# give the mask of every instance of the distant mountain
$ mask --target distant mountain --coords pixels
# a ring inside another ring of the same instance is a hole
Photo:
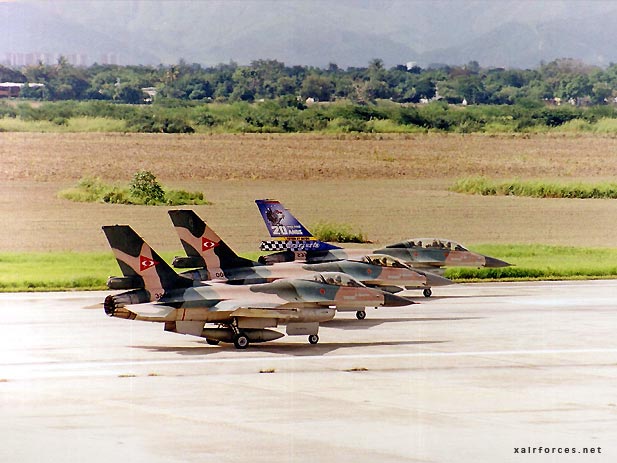
[[[244,65],[256,59],[278,59],[288,65],[327,66],[331,61],[342,67],[367,65],[371,59],[381,58],[387,66],[414,61],[423,66],[433,63],[462,64],[475,60],[483,66],[536,67],[540,62],[565,57],[581,59],[587,63],[604,65],[617,60],[617,29],[610,23],[617,12],[617,3],[611,1],[540,0],[535,1],[439,0],[340,0],[336,1],[312,0],[106,1],[87,0],[23,1],[0,1],[0,63],[8,53],[87,54],[90,63],[105,54],[117,54],[120,64],[172,64],[182,58],[188,62],[212,65],[232,60]]]
[[[561,19],[537,24],[525,24],[514,22],[505,23],[494,29],[464,43],[439,50],[432,50],[423,54],[420,61],[454,64],[462,64],[474,60],[484,65],[503,67],[536,68],[541,61],[547,62],[560,58],[575,58],[589,64],[606,65],[617,61],[617,51],[614,45],[617,41],[617,31],[612,24],[614,20],[612,16],[598,15],[593,17],[581,17],[565,20]]]

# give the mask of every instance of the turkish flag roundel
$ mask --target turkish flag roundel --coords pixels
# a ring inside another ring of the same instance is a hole
[[[217,246],[219,244],[207,238],[203,237],[202,238],[202,251],[206,251],[211,249]]]
[[[140,255],[140,271],[144,271],[148,269],[157,265],[159,263],[152,259],[142,255],[141,257]]]

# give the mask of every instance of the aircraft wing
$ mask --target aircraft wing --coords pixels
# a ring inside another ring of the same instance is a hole
[[[299,317],[298,310],[303,304],[292,304],[286,303],[282,304],[276,303],[253,303],[246,301],[236,300],[222,301],[215,306],[210,310],[219,311],[231,311],[230,317],[261,318],[272,318],[289,320]],[[315,307],[314,303],[311,307]]]
[[[262,308],[252,308],[242,307],[234,311],[231,316],[235,317],[258,318],[264,318],[282,320],[282,319],[287,320],[295,319],[299,318],[298,309],[282,309],[282,310]]]

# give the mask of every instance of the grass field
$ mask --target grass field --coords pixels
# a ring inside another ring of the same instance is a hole
[[[560,279],[583,278],[613,278],[617,276],[617,248],[578,248],[559,246],[533,245],[493,245],[476,245],[473,250],[513,263],[514,267],[498,269],[453,268],[446,270],[445,276],[460,282],[482,279]],[[0,291],[47,291],[81,289],[104,290],[107,278],[112,275],[119,275],[119,269],[111,252],[55,252],[51,253],[0,253]],[[161,253],[166,262],[171,262],[174,256],[184,254],[179,250]],[[255,252],[243,255],[255,260],[260,253]]]
[[[127,183],[138,169],[148,169],[168,187],[202,192],[212,205],[192,207],[238,252],[253,252],[268,235],[253,200],[267,197],[279,199],[309,228],[321,222],[347,224],[377,246],[414,237],[445,237],[473,247],[483,243],[506,245],[511,243],[592,248],[616,248],[617,201],[601,199],[585,200],[474,196],[447,191],[456,178],[482,176],[494,179],[549,180],[569,182],[611,182],[617,175],[617,137],[590,135],[413,135],[407,134],[330,136],[310,134],[280,135],[199,135],[58,133],[24,133],[0,132],[0,215],[4,219],[0,231],[0,253],[110,252],[100,226],[114,224],[131,224],[156,250],[173,251],[180,248],[165,207],[133,206],[93,203],[76,203],[58,198],[58,191],[71,187],[82,177],[97,177],[112,183]],[[65,280],[88,277],[86,269],[60,277]],[[13,262],[2,275],[19,274]]]
[[[474,250],[484,254],[499,258],[513,264],[513,267],[490,269],[459,268],[447,270],[445,275],[451,278],[461,280],[486,279],[567,279],[592,278],[615,278],[617,274],[617,248],[595,248],[537,245],[491,245],[475,245]]]
[[[580,199],[617,199],[617,183],[591,183],[571,182],[565,183],[540,181],[500,180],[496,181],[483,177],[474,177],[457,180],[449,190],[460,193],[475,194],[487,196],[524,196],[536,198],[557,198]]]

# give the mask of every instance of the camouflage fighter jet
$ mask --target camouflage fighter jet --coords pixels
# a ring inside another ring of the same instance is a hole
[[[407,289],[429,289],[434,286],[453,284],[449,279],[413,269],[396,258],[384,255],[378,256],[364,256],[358,261],[344,260],[311,264],[296,262],[285,262],[272,265],[267,265],[239,257],[193,210],[170,210],[169,214],[188,257],[176,257],[172,265],[177,268],[200,267],[196,270],[185,272],[182,275],[201,281],[227,282],[233,284],[251,284],[268,282],[283,278],[312,278],[316,272],[342,272],[370,287],[377,287],[382,290],[394,293]],[[364,319],[367,313],[363,309],[355,314],[360,319]]]
[[[104,302],[104,309],[107,315],[119,318],[164,323],[165,331],[204,337],[208,343],[233,342],[236,348],[244,349],[252,342],[263,342],[281,338],[284,334],[271,329],[284,324],[288,335],[307,335],[311,345],[318,342],[319,323],[330,320],[334,317],[337,310],[358,310],[368,306],[409,306],[409,300],[389,293],[366,287],[346,275],[339,273],[316,274],[313,280],[281,279],[271,283],[237,286],[222,284],[207,284],[179,275],[128,226],[117,225],[102,227],[125,278],[141,285],[137,289],[107,296]],[[214,328],[205,325],[214,324]]]
[[[273,240],[262,241],[260,250],[277,252],[261,258],[261,262],[270,263],[303,260],[310,263],[346,259],[358,259],[367,250],[342,248],[318,240],[278,201],[265,199],[255,201]],[[432,272],[439,272],[444,266],[503,267],[512,265],[499,259],[473,252],[451,240],[431,238],[419,238],[409,240],[372,250],[372,254],[388,255],[416,268],[431,269]],[[430,289],[424,292],[427,297],[431,295]]]

